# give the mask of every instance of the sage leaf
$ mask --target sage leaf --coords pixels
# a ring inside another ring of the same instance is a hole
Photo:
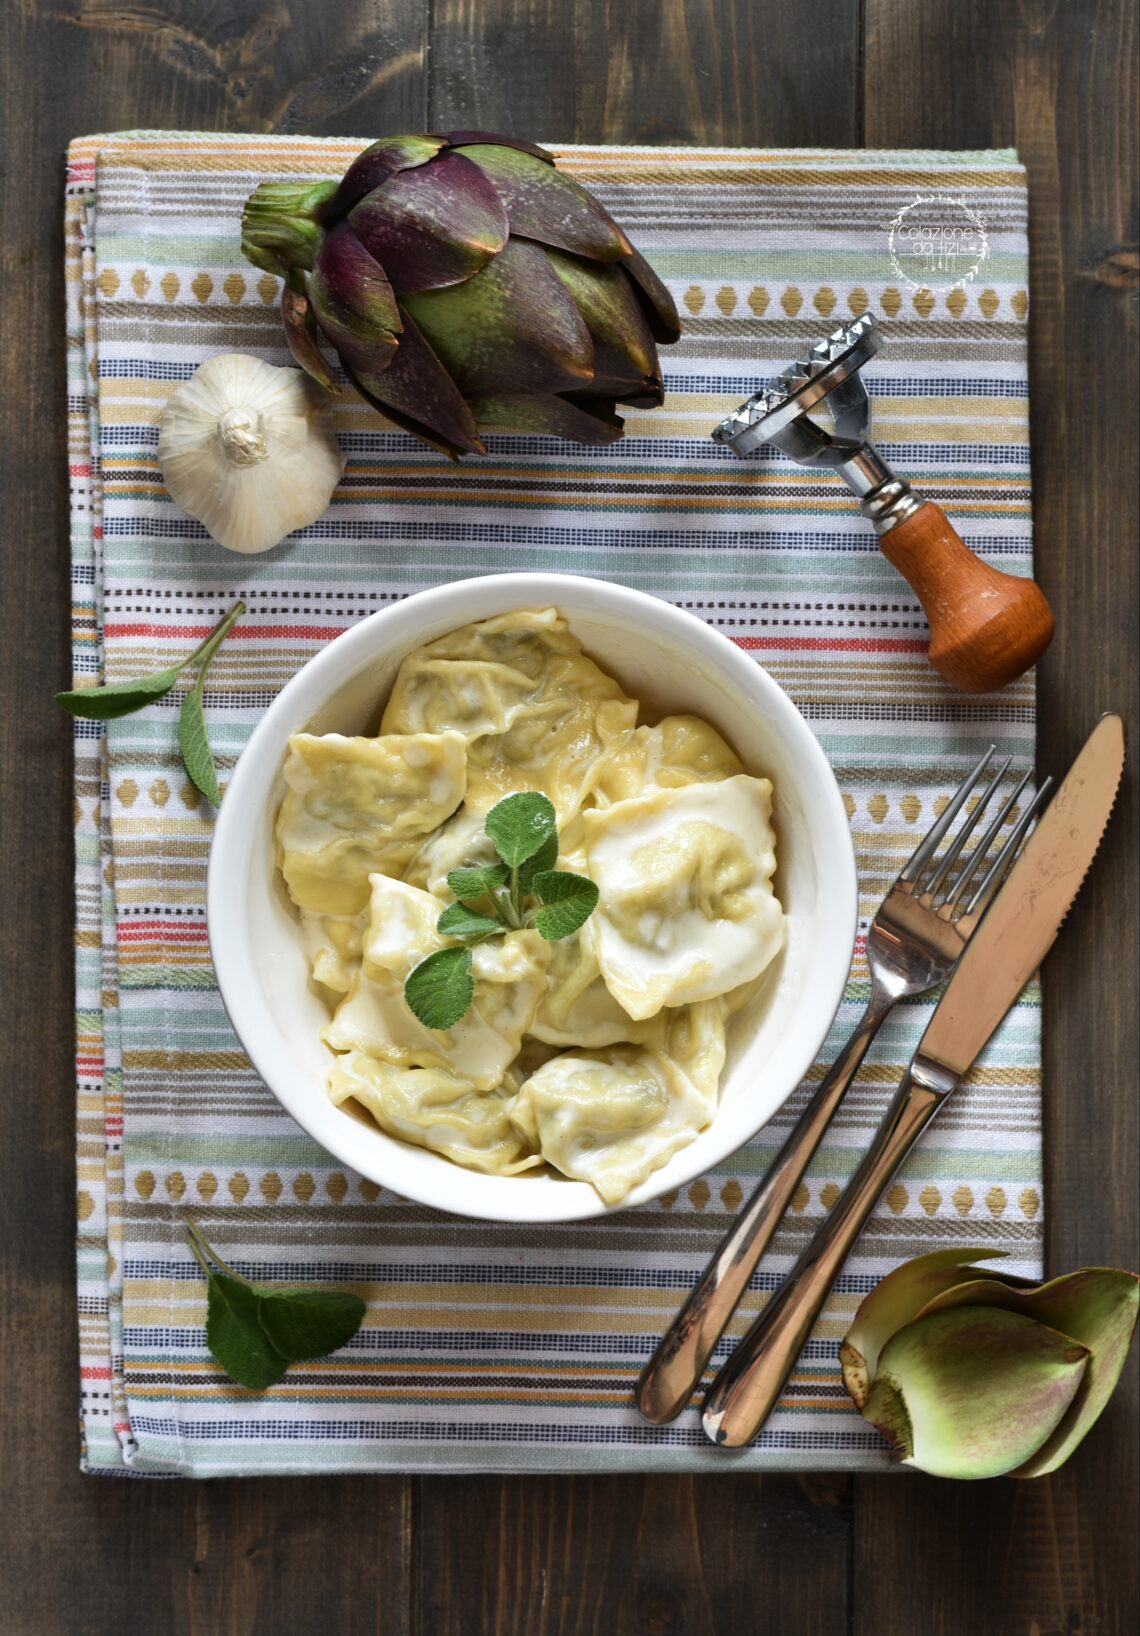
[[[208,739],[201,690],[201,678],[183,700],[179,720],[179,745],[181,757],[187,773],[195,787],[216,807],[220,806],[221,796],[215,763]]]
[[[62,691],[55,694],[55,703],[72,715],[83,719],[110,720],[130,714],[163,697],[173,688],[186,662],[151,675],[95,688]]]
[[[301,1361],[323,1357],[340,1349],[358,1332],[366,1312],[365,1302],[356,1295],[338,1290],[309,1289],[283,1290],[268,1286],[253,1286],[259,1301],[258,1312],[261,1328],[273,1348],[289,1361]]]
[[[404,988],[405,998],[411,1010],[426,1027],[441,1031],[449,1029],[462,1018],[470,1007],[474,987],[471,951],[466,947],[452,947],[436,951],[418,964],[407,977]]]
[[[504,863],[514,870],[536,854],[551,837],[556,835],[557,816],[554,806],[544,794],[534,791],[525,791],[507,797],[495,805],[487,814],[484,827]]]
[[[457,900],[476,900],[504,883],[509,875],[509,869],[504,863],[482,867],[470,867],[454,869],[447,874],[448,888]]]
[[[501,932],[505,929],[502,921],[473,911],[463,903],[455,903],[445,908],[437,920],[437,931],[442,935],[466,940],[477,939]]]
[[[210,1271],[207,1277],[207,1308],[206,1337],[209,1350],[229,1377],[239,1384],[254,1390],[263,1390],[279,1381],[286,1371],[288,1359],[275,1348],[263,1329],[260,1320],[260,1298],[248,1283],[228,1274]]]
[[[557,861],[559,845],[557,833],[553,833],[543,844],[535,854],[520,866],[518,878],[520,892],[525,895],[533,891],[533,883],[536,876],[540,873],[553,870]]]
[[[585,877],[568,872],[550,871],[536,875],[532,886],[542,905],[535,915],[535,928],[547,941],[558,941],[572,934],[582,926],[597,905],[599,894],[597,885]]]

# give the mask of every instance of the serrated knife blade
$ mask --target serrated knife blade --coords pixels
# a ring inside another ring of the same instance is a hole
[[[911,1147],[961,1081],[1052,945],[1097,850],[1114,803],[1123,768],[1124,740],[1122,718],[1110,713],[1099,720],[1017,858],[1002,887],[969,940],[867,1154],[824,1223],[708,1389],[701,1418],[707,1437],[720,1447],[740,1447],[750,1441],[774,1407],[834,1283],[871,1212]]]
[[[1093,860],[1111,812],[1122,773],[1124,757],[1124,727],[1119,715],[1105,714],[1099,720],[1014,863],[1004,883],[964,951],[915,1053],[913,1078],[939,1090],[937,1070],[952,1074],[955,1083],[966,1073],[1049,950]]]

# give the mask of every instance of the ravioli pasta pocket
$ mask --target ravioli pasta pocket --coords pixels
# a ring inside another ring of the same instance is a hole
[[[545,1166],[591,1184],[613,1205],[697,1136],[715,1115],[728,1024],[784,943],[784,917],[772,885],[775,861],[770,782],[750,775],[711,725],[690,715],[639,724],[640,707],[583,650],[556,609],[515,612],[465,627],[415,652],[402,662],[376,737],[295,734],[283,769],[287,790],[277,822],[278,864],[298,915],[313,982],[332,1014],[321,1036],[334,1054],[327,1087],[335,1103],[356,1102],[389,1134],[486,1173],[512,1175]],[[504,795],[542,790],[558,812],[560,867],[591,878],[599,888],[598,908],[577,933],[554,943],[523,927],[473,947],[474,995],[470,1010],[448,1031],[428,1029],[410,1010],[402,991],[409,972],[448,941],[436,929],[451,869],[496,861],[483,819]]]

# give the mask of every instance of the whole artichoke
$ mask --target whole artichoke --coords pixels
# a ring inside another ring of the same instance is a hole
[[[615,405],[657,406],[664,396],[655,342],[675,342],[681,331],[674,303],[661,281],[590,192],[560,172],[545,150],[505,136],[463,131],[382,138],[357,157],[338,184],[261,184],[248,199],[243,215],[242,252],[258,267],[285,278],[281,313],[295,360],[327,389],[337,389],[318,342],[328,341],[359,392],[392,421],[451,456],[485,452],[479,428],[553,434],[589,444],[607,443],[622,436]]]
[[[931,1253],[903,1264],[880,1282],[863,1301],[839,1352],[845,1386],[860,1412],[895,1446],[903,1462],[934,1475],[956,1478],[1035,1477],[1057,1469],[1082,1441],[1107,1403],[1123,1367],[1137,1319],[1140,1289],[1136,1275],[1116,1269],[1087,1268],[1038,1286],[1011,1275],[970,1266],[970,1259],[1000,1259],[1006,1252],[967,1248]]]

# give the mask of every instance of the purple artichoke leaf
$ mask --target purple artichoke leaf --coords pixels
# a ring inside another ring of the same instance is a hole
[[[628,239],[597,200],[582,186],[544,161],[518,149],[479,143],[459,150],[488,176],[505,205],[513,234],[597,260],[614,261],[632,254]]]
[[[281,311],[286,340],[293,358],[300,368],[321,386],[333,394],[339,394],[341,389],[332,374],[329,365],[317,345],[315,324],[307,295],[296,292],[287,281],[282,290]]]
[[[595,349],[585,322],[539,245],[510,239],[502,251],[474,277],[459,285],[406,296],[402,302],[465,399],[546,394],[586,387],[593,379]]]
[[[640,291],[643,298],[643,304],[652,334],[657,341],[666,344],[676,343],[683,331],[673,298],[667,288],[640,252],[633,248],[623,264],[626,271]]]
[[[554,249],[546,252],[551,265],[573,299],[590,332],[595,348],[595,371],[592,386],[594,396],[623,396],[627,392],[662,388],[656,348],[634,286],[619,265],[584,261]]]
[[[972,1307],[1001,1306],[1059,1331],[1090,1351],[1089,1363],[1071,1408],[1049,1437],[1012,1475],[1023,1477],[1040,1476],[1056,1469],[1068,1458],[1092,1428],[1110,1398],[1125,1363],[1140,1307],[1140,1283],[1134,1274],[1116,1269],[1088,1268],[1035,1287],[1011,1289],[989,1278],[958,1286],[932,1299],[923,1311],[943,1310],[965,1303]]]
[[[621,438],[624,422],[613,411],[612,404],[604,402],[589,405],[561,396],[508,396],[473,400],[471,407],[481,428],[488,431],[558,437],[596,446],[608,444]]]
[[[397,337],[403,326],[395,295],[382,268],[361,245],[347,223],[339,223],[328,232],[319,251],[309,283],[309,298],[318,324],[337,351],[343,363],[357,372],[378,373],[387,367],[396,353]]]
[[[480,169],[458,153],[444,152],[424,166],[400,172],[360,201],[349,214],[348,224],[360,242],[381,266],[396,294],[448,287],[471,278],[505,246],[509,230],[506,212],[492,185]]]
[[[426,445],[456,462],[467,452],[486,454],[485,446],[480,442],[477,448],[465,449],[452,444],[432,431],[426,424],[377,399],[350,370],[346,370],[349,380],[361,397],[386,422],[396,429],[410,434]]]
[[[340,182],[318,211],[318,219],[323,223],[333,222],[341,218],[372,190],[381,186],[391,177],[405,170],[426,164],[447,145],[444,137],[419,133],[415,135],[385,137],[372,144],[352,161]]]
[[[409,314],[404,314],[404,327],[396,354],[382,374],[356,374],[357,383],[370,399],[401,424],[450,454],[487,452],[478,434],[475,414]]]
[[[552,166],[555,164],[554,156],[544,148],[504,134],[481,131],[454,131],[445,133],[447,143],[454,149],[470,145],[482,145],[507,147],[530,154]]]
[[[1017,1313],[997,1308],[962,1307],[926,1315],[902,1327],[885,1345],[862,1413],[898,1447],[904,1461],[933,1475],[963,1479],[978,1479],[1007,1474],[1032,1456],[1068,1412],[1087,1367],[1089,1352],[1069,1337]]]

